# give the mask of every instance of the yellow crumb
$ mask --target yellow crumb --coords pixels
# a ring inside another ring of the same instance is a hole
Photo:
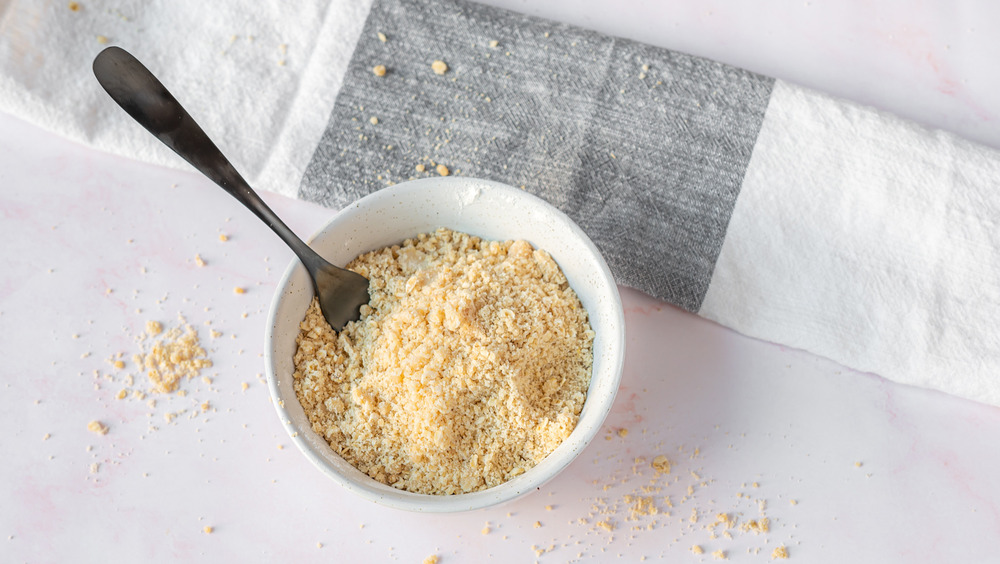
[[[234,293],[239,294],[245,294],[246,292],[245,288],[239,287],[238,286],[234,288]]]
[[[249,387],[249,384],[246,382],[242,382],[241,385],[241,389],[242,391],[246,391]]]
[[[377,65],[373,67],[372,71],[376,76],[381,77],[385,76],[387,71],[386,67],[383,65]]]
[[[102,435],[106,435],[109,429],[106,425],[99,421],[94,420],[87,424],[87,429],[92,432],[98,434]]]
[[[438,564],[440,558],[436,555],[430,555],[423,559],[422,564]]]
[[[102,35],[97,35],[96,38],[97,42],[101,44],[107,44],[109,40],[106,36]]]
[[[443,61],[439,60],[435,60],[431,65],[433,72],[439,75],[442,75],[446,73],[448,69],[448,65]]]
[[[691,547],[691,552],[695,554],[703,554],[704,552],[703,548],[699,545],[695,545]]]
[[[69,2],[68,4],[68,8],[72,11],[79,11],[81,7],[79,3],[77,2]]]
[[[214,532],[214,527],[210,526],[206,526],[203,528],[203,532],[207,534],[210,534]]]
[[[42,441],[47,440],[51,437],[51,434],[47,433],[43,436],[43,437]]]
[[[210,402],[206,401],[200,405],[202,411],[208,411],[211,407]]]
[[[206,263],[200,255],[201,254],[196,254],[194,259],[197,266],[202,267],[203,267],[207,264]]]
[[[128,389],[122,388],[116,395],[116,399],[121,400],[128,396]]]
[[[711,555],[717,559],[723,560],[727,559],[727,557],[726,552],[720,549],[713,552]]]
[[[384,43],[387,41],[387,37],[384,33],[380,32],[378,32],[377,35],[378,39],[382,42]]]
[[[671,470],[671,465],[669,460],[666,456],[662,455],[658,455],[652,461],[651,465],[655,471],[659,474],[669,474]]]
[[[415,166],[415,170],[418,172],[423,172],[427,169],[426,168],[424,164],[418,164]]]
[[[489,46],[492,48],[496,48],[499,44],[500,43],[496,40],[492,40],[489,42]]]
[[[437,173],[442,176],[448,176],[450,173],[449,169],[443,164],[437,164],[436,169]]]
[[[541,528],[542,526],[543,525],[539,522],[541,521],[536,521],[533,525],[534,528]]]
[[[157,321],[150,320],[146,322],[146,332],[150,335],[156,336],[162,332],[162,325]]]
[[[789,501],[790,505],[796,505],[798,504],[797,500],[793,499],[792,499]]]
[[[379,119],[375,116],[372,116],[369,121],[372,125],[376,125],[379,123]]]
[[[623,438],[627,436],[629,432],[627,428],[620,428],[617,432],[618,436]]]
[[[863,463],[860,461],[856,461],[854,464],[854,466],[859,468],[862,467]]]
[[[486,526],[481,530],[482,535],[486,535],[490,533],[490,527]]]
[[[789,557],[788,550],[784,545],[780,545],[774,549],[771,555],[771,559],[788,559]]]

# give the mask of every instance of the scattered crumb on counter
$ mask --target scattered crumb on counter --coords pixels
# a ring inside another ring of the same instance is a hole
[[[444,61],[438,60],[432,61],[431,67],[434,73],[440,75],[444,75],[448,70],[448,65]]]
[[[87,429],[92,432],[101,435],[106,435],[109,430],[108,426],[98,420],[94,420],[87,424]]]
[[[669,474],[671,471],[671,465],[669,460],[666,456],[662,455],[658,455],[652,461],[651,465],[655,471],[659,474]]]
[[[780,545],[775,548],[772,553],[771,556],[772,559],[789,559],[789,554],[787,549],[784,545]]]
[[[378,32],[377,35],[378,39],[382,42],[384,43],[387,41],[387,37],[384,33],[380,32]]]
[[[198,376],[201,370],[212,366],[212,362],[207,357],[207,353],[200,345],[197,331],[193,327],[182,320],[182,325],[171,329],[165,333],[163,337],[153,343],[148,350],[134,356],[135,363],[146,370],[154,391],[162,393],[171,393],[177,391],[181,381]],[[151,336],[159,335],[162,331],[162,327],[157,321],[149,321],[147,325],[147,333]]]
[[[448,176],[450,173],[448,167],[443,164],[437,164],[436,169],[437,173],[441,176]]]
[[[704,551],[702,547],[698,545],[695,545],[691,547],[691,552],[699,555],[704,553]]]
[[[387,71],[386,67],[383,65],[377,65],[373,67],[372,71],[376,77],[382,77],[386,75]]]

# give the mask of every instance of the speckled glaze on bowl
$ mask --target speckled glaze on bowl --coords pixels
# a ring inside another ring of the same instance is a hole
[[[595,245],[571,219],[545,201],[523,191],[496,182],[458,177],[440,177],[410,181],[386,188],[361,199],[339,212],[311,241],[311,245],[333,264],[344,265],[363,252],[398,243],[419,233],[445,227],[492,240],[524,239],[545,250],[557,261],[587,311],[595,335],[593,372],[586,401],[577,426],[569,437],[546,458],[525,473],[501,485],[473,493],[453,495],[433,495],[410,493],[379,483],[350,465],[332,450],[322,437],[313,432],[293,389],[293,358],[298,327],[314,294],[303,266],[293,261],[280,282],[271,306],[265,338],[265,351],[268,385],[279,417],[294,442],[319,469],[343,487],[373,502],[400,509],[422,512],[458,512],[498,505],[534,490],[566,468],[598,432],[611,407],[620,382],[625,350],[623,311],[617,287],[606,264]]]

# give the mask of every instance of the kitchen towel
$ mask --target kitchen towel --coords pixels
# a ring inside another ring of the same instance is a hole
[[[292,14],[281,2],[261,3],[251,14],[226,5],[124,3],[114,11],[25,2],[9,4],[0,26],[0,108],[97,147],[157,163],[185,166],[119,112],[89,76],[89,65],[103,38],[129,49],[157,73],[256,186],[338,208],[386,185],[431,174],[442,164],[453,174],[493,179],[520,186],[554,203],[577,221],[601,249],[619,281],[753,337],[801,348],[896,381],[928,387],[1000,406],[1000,231],[1000,152],[866,108],[716,62],[460,0],[376,0],[371,3],[317,1]],[[94,47],[55,61],[44,58],[59,41],[42,32],[67,27]],[[178,50],[176,34],[183,28],[186,46]],[[431,66],[435,60],[447,65],[441,74]],[[26,20],[42,24],[24,32]]]

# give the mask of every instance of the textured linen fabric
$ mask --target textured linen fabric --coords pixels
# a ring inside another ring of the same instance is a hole
[[[522,187],[558,206],[579,224],[601,250],[618,281],[695,312],[701,306],[774,80],[723,64],[490,7],[449,0],[377,0],[373,6],[349,66],[328,125],[304,177],[300,197],[336,208],[394,182],[437,173],[434,164],[444,164],[455,174],[497,180]],[[439,76],[430,67],[435,59],[447,63],[448,71]],[[376,65],[385,65],[388,73],[380,77],[371,72]]]
[[[815,352],[860,370],[873,372],[899,382],[928,387],[1000,406],[1000,163],[1000,153],[942,132],[928,130],[883,113],[850,104],[779,81],[775,86],[719,259],[700,314],[744,333]]]

